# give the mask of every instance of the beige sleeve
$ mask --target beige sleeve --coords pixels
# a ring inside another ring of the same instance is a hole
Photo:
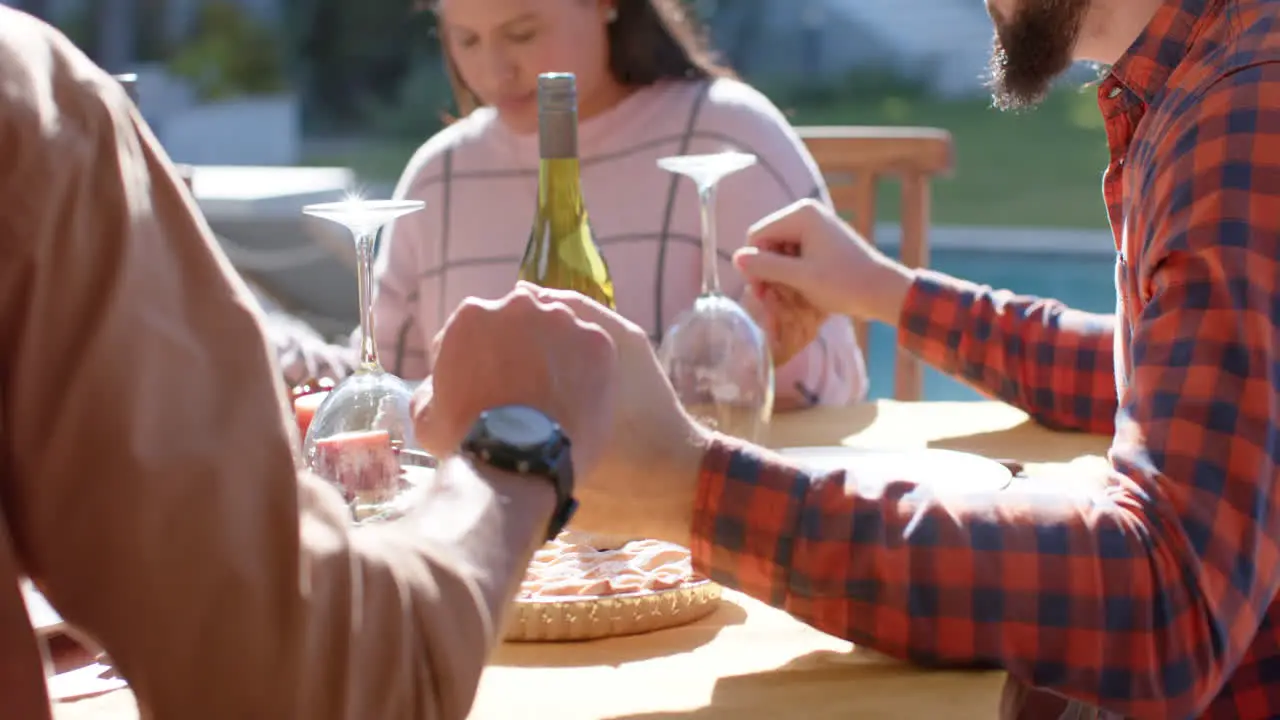
[[[0,175],[0,409],[4,425],[3,504],[21,562],[60,613],[102,645],[128,679],[146,716],[192,720],[235,718],[465,718],[502,611],[546,515],[484,483],[485,497],[470,496],[473,522],[448,534],[434,523],[459,509],[444,502],[411,523],[357,531],[349,527],[342,502],[331,488],[295,470],[295,432],[251,296],[216,247],[181,183],[117,85],[60,37],[30,18],[0,8],[0,143],[6,148]]]

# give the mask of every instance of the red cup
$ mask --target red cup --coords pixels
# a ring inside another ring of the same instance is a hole
[[[300,434],[300,438],[305,439],[308,430],[317,410],[329,393],[328,391],[320,391],[299,396],[294,399],[294,411]]]

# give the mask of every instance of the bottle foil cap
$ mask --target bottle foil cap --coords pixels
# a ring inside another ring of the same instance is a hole
[[[577,104],[576,79],[572,73],[546,73],[539,76],[538,81],[538,103],[540,112],[575,112]]]

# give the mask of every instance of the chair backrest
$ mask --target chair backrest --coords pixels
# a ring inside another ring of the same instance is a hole
[[[954,167],[953,141],[949,132],[940,129],[900,127],[812,126],[796,128],[826,179],[835,206],[870,243],[875,243],[876,204],[879,182],[889,179],[897,180],[901,191],[901,237],[900,258],[908,267],[927,267],[929,262],[928,232],[930,213],[930,188],[933,177],[950,175]],[[919,401],[923,394],[923,373],[918,361],[899,348],[895,364],[894,399],[906,401]],[[865,353],[869,345],[866,322],[858,320],[855,324],[859,340]]]

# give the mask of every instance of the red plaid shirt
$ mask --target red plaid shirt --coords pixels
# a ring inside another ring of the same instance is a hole
[[[1280,716],[1280,610],[1272,606],[1280,581],[1280,300],[1280,0],[1168,0],[1098,90],[1112,156],[1103,185],[1116,241],[1119,306],[1114,316],[1092,315],[926,271],[912,289],[900,321],[900,342],[921,358],[1027,411],[1047,426],[1113,433],[1110,482],[1096,492],[1074,489],[1052,494],[1008,490],[994,496],[934,497],[907,486],[861,489],[841,473],[814,476],[754,450],[722,442],[709,453],[702,477],[692,544],[699,570],[785,609],[822,630],[891,654],[923,662],[1003,667],[1016,679],[1127,716],[1154,718],[1270,718]]]

